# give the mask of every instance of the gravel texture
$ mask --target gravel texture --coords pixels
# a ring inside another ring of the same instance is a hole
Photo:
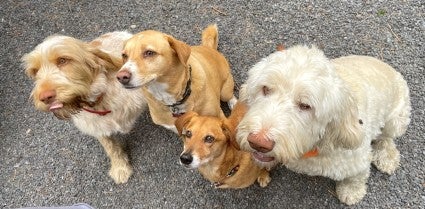
[[[425,204],[425,164],[424,137],[425,117],[424,113],[425,83],[424,63],[425,5],[423,0],[395,0],[383,1],[365,0],[283,1],[277,0],[265,1],[247,0],[227,1],[195,0],[181,1],[177,0],[95,1],[60,0],[43,1],[39,0],[23,1],[1,0],[0,8],[0,132],[0,208],[14,208],[34,206],[59,206],[85,202],[99,209],[116,208],[335,208],[345,207],[334,195],[334,181],[321,177],[312,177],[294,173],[280,166],[271,173],[272,181],[267,188],[260,188],[257,184],[243,190],[215,190],[198,172],[185,169],[177,163],[182,146],[177,136],[152,123],[148,113],[144,113],[131,134],[118,136],[127,146],[135,172],[127,184],[117,186],[108,175],[109,162],[99,143],[93,138],[81,134],[70,122],[58,120],[51,115],[34,110],[29,97],[33,84],[25,75],[20,63],[21,56],[30,51],[48,35],[59,33],[87,40],[107,32],[117,30],[127,30],[134,33],[147,29],[156,29],[170,34],[192,45],[199,44],[201,30],[211,23],[218,23],[220,35],[219,49],[229,59],[236,83],[236,89],[246,80],[248,68],[273,51],[282,42],[286,47],[301,43],[318,45],[331,58],[352,54],[362,54],[377,57],[387,62],[404,75],[410,87],[412,104],[412,120],[407,133],[396,141],[402,156],[400,168],[391,176],[379,172],[373,167],[368,184],[368,192],[364,199],[352,208],[423,208]]]

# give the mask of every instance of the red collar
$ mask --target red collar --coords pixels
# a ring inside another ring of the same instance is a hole
[[[102,110],[100,111],[96,110],[88,109],[84,107],[82,109],[88,112],[100,115],[101,116],[103,116],[109,113],[111,113],[111,110]]]
[[[304,159],[317,156],[319,153],[318,149],[317,148],[313,148],[313,149],[305,153],[304,154],[302,157]]]
[[[96,110],[90,109],[83,107],[82,108],[82,109],[88,112],[100,115],[101,116],[103,116],[109,113],[111,113],[111,110]],[[90,107],[92,107],[102,102],[104,94],[101,94],[96,100],[95,102],[85,103]]]

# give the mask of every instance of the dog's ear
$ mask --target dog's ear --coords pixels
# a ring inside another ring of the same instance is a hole
[[[102,66],[103,66],[108,70],[113,70],[115,71],[121,68],[123,64],[123,62],[121,58],[115,57],[97,48],[91,48],[90,51],[97,59],[96,58],[96,63]]]
[[[235,135],[236,135],[234,128],[232,126],[227,119],[223,119],[222,122],[221,128],[223,132],[227,139],[227,143],[229,143],[229,145],[234,147],[239,150],[240,150],[239,144],[236,141]]]
[[[358,111],[356,106],[354,102],[341,108],[343,109],[338,111],[337,115],[326,126],[323,138],[333,145],[335,147],[339,147],[347,149],[354,149],[358,148],[361,144],[363,140],[364,135],[361,127],[363,123],[361,119],[359,119],[358,115]]]
[[[21,66],[25,69],[25,73],[29,78],[34,79],[36,75],[37,71],[37,69],[36,67],[31,65],[30,63],[38,63],[33,61],[36,60],[34,54],[35,54],[34,52],[30,52],[30,53],[24,55],[21,59]]]
[[[192,111],[188,112],[186,112],[186,113],[178,117],[175,122],[175,125],[177,129],[179,135],[181,136],[183,131],[183,128],[189,123],[192,118],[198,115],[196,112]]]
[[[176,53],[181,63],[186,66],[187,64],[188,59],[191,53],[191,49],[190,46],[183,42],[176,39],[171,36],[166,36],[169,43],[171,47]]]

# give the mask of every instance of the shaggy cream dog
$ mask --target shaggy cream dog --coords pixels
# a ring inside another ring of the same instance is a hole
[[[126,154],[119,143],[111,135],[118,133],[125,133],[129,131],[145,107],[146,103],[141,91],[129,91],[123,88],[121,84],[115,78],[116,73],[122,65],[120,56],[124,41],[133,36],[126,32],[112,32],[104,35],[88,43],[66,36],[57,35],[49,37],[32,51],[22,58],[27,75],[34,79],[35,83],[31,96],[37,109],[52,113],[60,119],[71,119],[78,128],[84,133],[96,137],[102,145],[111,161],[110,175],[116,183],[125,183],[132,174],[132,168]]]
[[[237,141],[243,149],[251,151],[254,158],[261,166],[268,167],[280,162],[291,170],[305,174],[325,176],[337,181],[336,192],[339,199],[349,205],[359,202],[365,196],[371,161],[381,171],[391,175],[399,165],[399,152],[396,148],[393,139],[402,135],[410,122],[410,106],[408,86],[402,76],[388,65],[372,57],[360,56],[350,56],[329,60],[325,56],[322,51],[314,47],[296,46],[286,50],[275,52],[258,63],[249,72],[249,76],[240,93],[241,99],[248,104],[249,110],[238,126]]]

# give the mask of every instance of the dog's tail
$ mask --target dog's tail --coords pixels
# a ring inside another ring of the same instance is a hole
[[[210,25],[205,29],[203,30],[202,35],[202,45],[205,46],[210,47],[216,50],[217,50],[218,46],[218,29],[216,24],[212,24],[214,25]]]

